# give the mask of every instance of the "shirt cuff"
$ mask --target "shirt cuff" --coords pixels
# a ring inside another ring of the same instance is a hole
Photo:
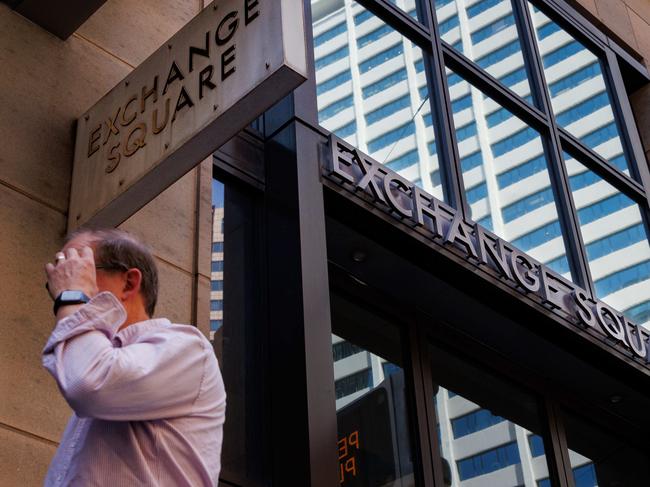
[[[120,302],[112,293],[105,291],[96,295],[87,303],[74,313],[58,321],[43,350],[43,355],[52,352],[56,344],[88,331],[98,330],[104,333],[111,340],[125,321],[127,316],[124,308]]]

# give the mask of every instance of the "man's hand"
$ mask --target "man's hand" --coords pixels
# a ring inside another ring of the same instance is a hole
[[[91,247],[82,247],[79,253],[76,248],[70,248],[57,253],[57,257],[56,264],[47,263],[45,268],[48,279],[48,291],[54,300],[63,290],[77,290],[82,291],[91,298],[97,294],[98,290],[96,280],[96,272],[93,251]]]

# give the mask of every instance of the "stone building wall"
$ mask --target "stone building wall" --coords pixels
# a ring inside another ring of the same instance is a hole
[[[586,12],[586,16],[607,30],[643,58],[643,62],[650,70],[650,0],[569,0],[569,3]],[[650,86],[646,86],[635,93],[631,96],[631,102],[647,158],[650,159]]]
[[[59,394],[53,380],[40,365],[40,352],[54,324],[50,301],[46,294],[44,266],[61,246],[65,231],[74,146],[74,122],[79,116],[196,14],[202,7],[202,0],[109,0],[70,38],[63,41],[13,11],[5,3],[0,3],[0,276],[0,306],[2,310],[0,352],[0,486],[40,486],[71,411]],[[189,173],[122,225],[152,245],[162,278],[158,314],[179,322],[198,322],[204,332],[208,333],[209,307],[210,189],[211,167],[208,161]]]

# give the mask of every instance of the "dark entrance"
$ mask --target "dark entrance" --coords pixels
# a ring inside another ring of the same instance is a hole
[[[329,273],[331,286],[333,372],[335,383],[340,485],[531,486],[642,486],[648,484],[647,451],[637,427],[647,428],[643,416],[648,400],[594,359],[571,341],[561,343],[541,317],[536,318],[507,296],[498,296],[478,282],[392,232],[384,222],[354,208],[331,193],[326,196]],[[388,248],[400,248],[399,254]]]

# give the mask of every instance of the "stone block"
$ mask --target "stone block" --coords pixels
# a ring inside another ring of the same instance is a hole
[[[58,441],[71,411],[60,395],[53,378],[41,367],[41,351],[54,325],[51,301],[44,286],[45,280],[44,263],[53,260],[54,254],[61,247],[65,221],[64,215],[0,184],[0,219],[3,223],[3,236],[0,240],[0,266],[3,278],[0,282],[0,306],[3,310],[2,335],[0,342],[0,356],[2,360],[2,373],[0,379],[0,422],[54,441]],[[21,485],[17,484],[5,484],[0,481],[0,485]]]
[[[156,317],[165,317],[176,323],[186,324],[190,324],[192,317],[192,303],[193,295],[191,274],[180,269],[158,258],[157,263],[159,272],[160,284],[159,296],[157,308],[155,314]]]
[[[192,170],[123,223],[120,227],[138,236],[151,247],[155,255],[191,273],[193,268],[194,248],[196,193],[196,172]]]
[[[583,7],[594,16],[598,18],[598,11],[596,5],[595,0],[574,0],[575,2],[576,3]]]
[[[190,20],[201,10],[198,0],[143,0],[136,2],[129,0],[113,0],[107,2],[84,23],[77,31],[78,35],[90,40],[115,56],[135,67],[142,62]]]
[[[630,104],[632,108],[643,146],[645,151],[650,151],[650,86],[646,85],[635,92],[630,98]]]
[[[0,131],[5,142],[0,157],[0,179],[24,192],[39,198],[61,211],[67,211],[73,158],[75,120],[129,72],[130,68],[87,41],[74,37],[64,42],[17,14],[4,4],[0,4],[0,64],[4,68],[0,80],[0,93],[5,94],[0,112]]]
[[[635,37],[632,32],[632,27],[628,14],[628,10],[625,4],[620,0],[595,0],[596,5],[600,19],[607,27],[630,46],[636,49],[637,45]]]
[[[199,213],[197,233],[198,245],[198,273],[205,277],[210,278],[211,274],[212,242],[212,182],[213,178],[212,173],[213,161],[211,156],[201,164],[197,170],[201,171],[200,180],[198,209]]]
[[[43,485],[43,481],[52,458],[56,450],[56,446],[45,441],[40,440],[0,426],[0,466],[0,486],[39,487]]]
[[[628,10],[633,32],[637,42],[639,53],[643,56],[646,66],[650,68],[650,25],[639,16],[634,11]]]
[[[205,336],[209,338],[210,326],[210,289],[211,283],[210,279],[201,275],[197,276],[198,281],[196,301],[197,301],[197,313],[196,326],[203,332]]]
[[[629,8],[635,12],[639,16],[648,23],[650,24],[650,1],[646,0],[625,0],[625,2]]]

